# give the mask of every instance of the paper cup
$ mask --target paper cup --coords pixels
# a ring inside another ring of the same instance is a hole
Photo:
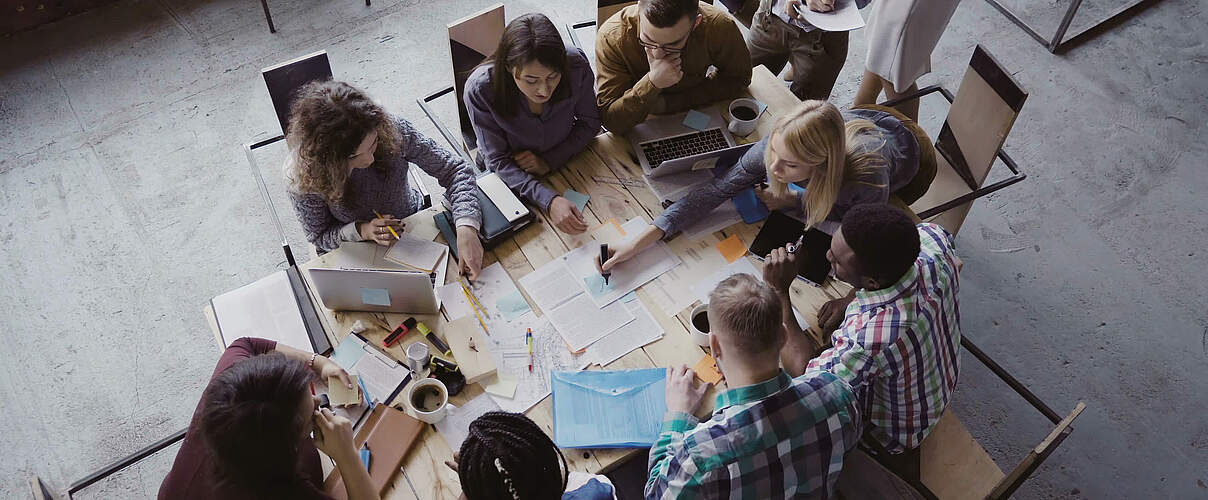
[[[426,378],[413,383],[408,392],[407,402],[415,413],[416,418],[424,422],[434,424],[443,419],[447,414],[449,405],[448,400],[449,396],[446,386],[438,380],[433,378]]]
[[[696,344],[705,347],[709,347],[710,335],[710,329],[707,316],[708,304],[703,304],[694,308],[691,312],[689,318],[690,328],[690,332]]]

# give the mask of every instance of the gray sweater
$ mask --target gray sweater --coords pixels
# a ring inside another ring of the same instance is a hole
[[[862,203],[886,203],[891,193],[907,185],[918,171],[919,149],[917,140],[911,131],[890,114],[871,110],[850,110],[843,113],[846,122],[859,118],[873,121],[876,129],[865,133],[865,141],[858,145],[858,149],[875,151],[883,157],[886,167],[864,182],[848,182],[843,185],[837,198],[826,218],[829,221],[839,221],[849,208]],[[655,219],[653,224],[664,231],[667,237],[676,234],[702,214],[706,214],[741,191],[767,180],[767,170],[763,160],[769,137],[765,137],[747,151],[730,170],[677,201]]]
[[[330,203],[323,195],[290,191],[289,196],[308,240],[322,252],[334,250],[344,241],[360,239],[354,227],[356,221],[367,221],[375,218],[375,211],[401,218],[411,215],[421,209],[422,197],[408,182],[409,163],[414,163],[438,181],[446,190],[445,196],[449,200],[457,226],[480,227],[481,213],[474,191],[476,186],[474,169],[459,156],[446,150],[419,132],[406,120],[394,117],[399,143],[398,152],[389,158],[377,158],[371,167],[352,170],[347,180],[345,200],[340,204]],[[292,153],[286,163],[286,176],[292,175],[295,159]]]

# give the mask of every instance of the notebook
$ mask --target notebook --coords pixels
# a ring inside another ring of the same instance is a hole
[[[399,471],[403,459],[416,442],[424,427],[422,422],[395,408],[385,405],[377,405],[354,437],[354,448],[359,449],[367,443],[371,456],[369,470],[371,482],[382,497],[395,473]],[[324,482],[324,488],[327,493],[338,500],[347,500],[347,495],[339,469],[334,469]]]

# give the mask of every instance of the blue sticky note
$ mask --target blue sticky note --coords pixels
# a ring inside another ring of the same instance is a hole
[[[768,209],[756,195],[753,188],[747,188],[734,196],[733,202],[745,223],[752,224],[761,221],[768,217],[770,213]]]
[[[757,117],[760,115],[767,109],[768,105],[764,103],[761,101],[756,100],[756,101],[758,105]]]
[[[712,120],[710,115],[694,110],[687,111],[687,113],[683,121],[683,125],[701,131],[708,129]]]
[[[388,289],[368,288],[361,288],[361,297],[363,304],[367,305],[389,307],[391,303]]]
[[[512,321],[530,311],[531,308],[518,289],[511,293],[497,300],[496,307],[504,316],[507,321]]]
[[[563,195],[566,199],[576,206],[579,211],[583,212],[591,196],[568,189]]]
[[[561,448],[650,448],[659,435],[663,416],[667,409],[665,399],[667,368],[608,371],[551,372],[551,387],[553,403],[554,441]],[[583,410],[603,407],[606,411]]]
[[[603,276],[597,274],[593,274],[584,278],[584,282],[587,289],[593,298],[597,298],[614,290],[613,286],[609,283],[606,283]]]
[[[371,454],[369,449],[367,448],[367,444],[363,444],[359,451],[361,460],[368,471],[370,465],[371,459]]]
[[[353,366],[357,363],[366,352],[363,347],[364,343],[359,340],[356,336],[351,334],[343,341],[337,345],[329,359],[346,370],[351,370]]]

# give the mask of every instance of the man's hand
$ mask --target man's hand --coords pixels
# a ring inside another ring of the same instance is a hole
[[[801,201],[793,192],[786,189],[784,193],[778,194],[772,190],[767,188],[760,188],[755,191],[756,195],[770,211],[782,211],[788,209],[792,209],[801,208]]]
[[[765,281],[780,293],[787,294],[791,285],[797,274],[798,270],[797,255],[787,251],[787,247],[778,248],[771,251],[765,260],[763,270],[763,276]]]
[[[472,280],[477,279],[478,274],[481,269],[483,256],[484,251],[476,229],[469,226],[457,226],[457,245],[459,253],[459,272]]]
[[[668,368],[668,375],[666,385],[666,403],[668,411],[694,414],[700,406],[705,394],[712,385],[708,383],[698,383],[694,371],[685,365],[680,366]]]
[[[531,175],[538,176],[543,176],[551,172],[549,165],[541,157],[530,151],[526,150],[513,155],[513,159],[523,170]]]
[[[672,86],[679,82],[684,76],[682,69],[682,60],[680,54],[670,55],[660,59],[650,59],[648,53],[648,58],[650,69],[649,74],[649,78],[652,84],[660,89],[664,89]]]
[[[854,299],[855,289],[852,292],[843,297],[827,301],[820,309],[818,313],[818,319],[819,327],[825,331],[831,331],[838,327],[844,318],[846,308]]]
[[[834,8],[834,0],[806,0],[806,4],[809,9],[816,12],[831,12]],[[793,2],[796,0],[789,0],[789,2]]]
[[[582,215],[576,206],[564,197],[558,196],[551,201],[549,208],[549,216],[553,224],[561,231],[568,234],[580,234],[586,231],[588,227]]]
[[[391,215],[387,214],[382,217],[373,219],[367,222],[357,222],[358,232],[363,240],[372,241],[385,246],[391,245],[396,240],[389,230],[392,228],[398,233],[402,233],[404,229],[404,225],[400,219],[396,219]]]

